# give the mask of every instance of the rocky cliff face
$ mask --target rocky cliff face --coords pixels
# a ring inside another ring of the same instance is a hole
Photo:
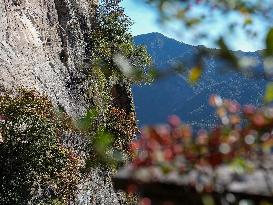
[[[48,95],[51,100],[57,105],[61,105],[71,115],[75,117],[79,116],[84,113],[88,105],[88,102],[84,91],[86,86],[81,81],[81,73],[79,71],[89,65],[89,60],[88,55],[91,48],[88,43],[90,29],[92,25],[92,16],[97,0],[0,0],[0,91],[7,89],[15,89],[19,87],[23,87],[35,89],[39,92]],[[97,169],[90,173],[89,179],[85,179],[79,187],[81,190],[77,204],[120,204],[120,198],[113,190],[109,174]]]
[[[1,86],[5,88],[17,88],[21,86],[32,88],[45,93],[56,103],[61,104],[72,116],[77,116],[83,112],[86,103],[84,97],[80,92],[82,87],[75,87],[75,81],[80,78],[78,70],[87,65],[88,53],[88,32],[91,25],[93,8],[97,1],[87,0],[1,0],[0,7],[0,66],[1,70],[0,81]]]

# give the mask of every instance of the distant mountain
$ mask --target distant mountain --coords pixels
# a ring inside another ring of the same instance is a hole
[[[133,86],[133,92],[139,126],[150,124],[155,124],[164,123],[169,115],[175,114],[181,117],[184,122],[191,123],[196,128],[212,128],[218,121],[214,113],[214,109],[208,105],[208,99],[211,94],[217,94],[225,98],[236,100],[242,104],[250,104],[259,105],[262,101],[266,80],[249,79],[236,72],[228,71],[224,73],[219,71],[223,63],[218,61],[214,57],[215,49],[208,49],[211,54],[205,61],[206,68],[204,73],[198,84],[194,86],[189,85],[185,76],[179,74],[159,81],[151,85],[137,86]],[[150,33],[137,36],[134,39],[136,45],[145,45],[153,60],[158,69],[166,69],[178,62],[182,62],[190,68],[195,62],[196,55],[201,47],[188,45],[169,38],[159,33]],[[249,52],[245,53],[237,50],[236,54],[242,56],[250,56],[259,59],[259,52]],[[262,68],[262,63],[256,67]]]

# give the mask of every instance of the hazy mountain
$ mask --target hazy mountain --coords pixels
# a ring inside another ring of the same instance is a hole
[[[205,60],[206,64],[206,68],[199,83],[194,86],[188,84],[186,77],[180,74],[161,80],[151,85],[139,86],[134,86],[133,89],[134,98],[139,125],[164,123],[169,115],[175,114],[181,117],[183,121],[191,123],[195,128],[206,127],[213,127],[218,121],[214,114],[214,109],[208,105],[208,99],[211,94],[218,94],[223,97],[235,100],[243,104],[252,104],[257,105],[261,103],[266,82],[265,80],[250,79],[245,77],[238,73],[230,71],[226,72],[222,72],[221,67],[223,63],[216,60],[213,56],[215,49],[210,49],[211,55]],[[135,36],[135,43],[145,45],[153,60],[158,69],[165,69],[178,62],[182,62],[190,68],[194,63],[196,54],[201,47],[188,45],[169,38],[159,33],[151,33],[142,35]],[[239,51],[235,54],[242,56],[249,56],[260,59],[258,52],[250,52],[246,53]],[[261,68],[260,64],[257,68]]]

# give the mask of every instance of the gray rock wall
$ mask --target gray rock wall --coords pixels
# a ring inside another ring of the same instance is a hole
[[[76,117],[84,113],[88,105],[84,91],[85,85],[79,82],[82,74],[78,71],[89,65],[88,53],[90,48],[88,44],[88,33],[92,24],[92,16],[94,5],[97,4],[97,0],[0,0],[0,86],[0,90],[9,89],[13,90],[19,87],[31,88],[47,95],[57,105],[63,106],[70,115]],[[120,204],[120,198],[113,190],[109,174],[95,168],[90,174],[89,178],[85,178],[79,186],[81,190],[76,204]]]
[[[74,116],[81,115],[86,104],[84,96],[81,92],[81,87],[75,87],[75,81],[80,78],[78,70],[85,66],[88,66],[87,58],[88,35],[86,35],[91,25],[92,15],[92,8],[95,2],[88,0],[0,0],[0,68],[1,72],[0,79],[0,86],[13,89],[20,86],[34,88],[40,92],[44,92],[55,102],[63,106],[68,112]]]

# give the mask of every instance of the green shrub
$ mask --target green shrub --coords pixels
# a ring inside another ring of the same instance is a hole
[[[0,131],[3,141],[0,145],[0,204],[26,204],[31,201],[34,204],[48,204],[50,200],[57,199],[62,202],[69,201],[75,192],[78,179],[79,160],[73,150],[63,147],[60,143],[61,137],[65,130],[69,128],[69,119],[63,114],[57,113],[49,100],[45,97],[40,96],[33,91],[20,90],[17,94],[0,96]]]

